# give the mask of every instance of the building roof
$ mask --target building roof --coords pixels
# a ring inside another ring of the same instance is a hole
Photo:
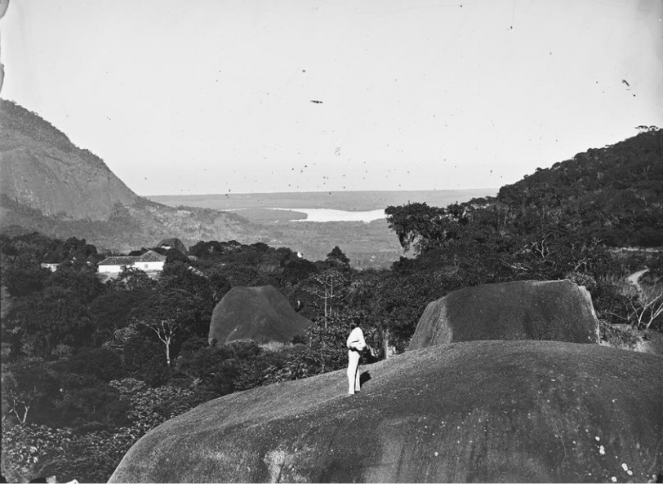
[[[137,262],[159,262],[166,261],[167,257],[151,250],[149,250],[140,256],[115,256],[109,257],[98,263],[99,266],[106,265],[125,265],[127,266],[132,265]]]
[[[106,265],[131,265],[140,258],[136,256],[113,256],[105,259],[98,264],[99,266]]]
[[[151,250],[149,250],[137,258],[135,262],[157,262],[166,261],[167,257],[156,252]]]

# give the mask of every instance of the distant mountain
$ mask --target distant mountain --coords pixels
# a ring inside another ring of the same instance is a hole
[[[572,159],[556,163],[549,169],[540,169],[516,183],[501,188],[495,200],[510,207],[513,212],[553,215],[565,225],[590,237],[599,238],[611,246],[633,246],[654,247],[663,245],[663,131],[651,126],[635,136],[615,144],[577,154]],[[527,223],[522,223],[522,229],[526,230]]]
[[[144,246],[153,246],[164,238],[177,237],[187,244],[194,244],[200,240],[236,240],[247,243],[270,240],[268,233],[262,228],[237,215],[207,209],[182,207],[174,208],[150,201],[137,195],[115,176],[102,160],[87,150],[76,147],[65,134],[37,115],[10,101],[0,100],[0,226],[3,233],[18,233],[34,230],[62,238],[79,237],[100,247],[118,251],[125,251]]]
[[[17,203],[39,211],[46,216],[63,215],[70,219],[106,220],[113,212],[115,203],[132,206],[140,199],[118,178],[111,171],[102,160],[90,152],[78,148],[61,132],[35,114],[9,101],[0,100],[0,155],[2,174],[0,181],[0,193]]]

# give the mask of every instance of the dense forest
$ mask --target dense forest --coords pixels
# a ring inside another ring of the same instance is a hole
[[[149,429],[210,399],[280,381],[303,378],[345,367],[345,342],[351,320],[361,321],[368,339],[382,358],[404,351],[426,304],[461,287],[516,280],[570,279],[589,289],[600,323],[602,338],[613,344],[625,343],[647,331],[662,331],[663,295],[660,250],[663,240],[663,164],[660,129],[644,129],[640,135],[602,150],[591,150],[501,189],[498,196],[438,208],[418,203],[387,207],[388,223],[408,254],[383,270],[357,270],[340,247],[331,247],[325,260],[309,261],[287,248],[275,248],[262,243],[247,245],[232,241],[201,241],[185,250],[152,248],[168,257],[163,271],[156,277],[131,268],[112,278],[100,278],[96,265],[104,258],[93,245],[74,237],[62,241],[36,233],[0,237],[2,289],[2,475],[15,479],[57,474],[59,480],[106,481],[130,446]],[[273,285],[287,297],[293,307],[315,323],[304,337],[287,344],[259,344],[249,341],[209,345],[207,339],[212,309],[232,287]],[[638,286],[627,283],[626,276],[647,268]],[[59,263],[55,272],[43,267],[43,263]],[[641,248],[628,253],[617,249],[625,246]],[[149,249],[144,247],[131,253],[136,256]]]

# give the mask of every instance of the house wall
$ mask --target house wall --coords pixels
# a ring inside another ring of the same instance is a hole
[[[145,262],[139,261],[132,264],[122,265],[98,265],[98,273],[104,273],[119,274],[126,267],[130,267],[144,271],[162,271],[165,261],[149,261]]]
[[[99,265],[98,268],[98,272],[103,273],[118,273],[122,272],[123,268],[127,266],[124,265]]]
[[[134,263],[133,267],[134,267],[143,271],[159,271],[163,270],[164,261],[158,261],[146,262],[140,261]]]

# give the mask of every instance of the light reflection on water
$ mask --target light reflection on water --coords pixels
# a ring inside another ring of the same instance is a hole
[[[271,210],[285,210],[306,213],[307,219],[299,219],[293,221],[320,222],[354,221],[369,222],[386,217],[383,209],[367,211],[349,211],[330,209],[287,208],[274,208]]]

